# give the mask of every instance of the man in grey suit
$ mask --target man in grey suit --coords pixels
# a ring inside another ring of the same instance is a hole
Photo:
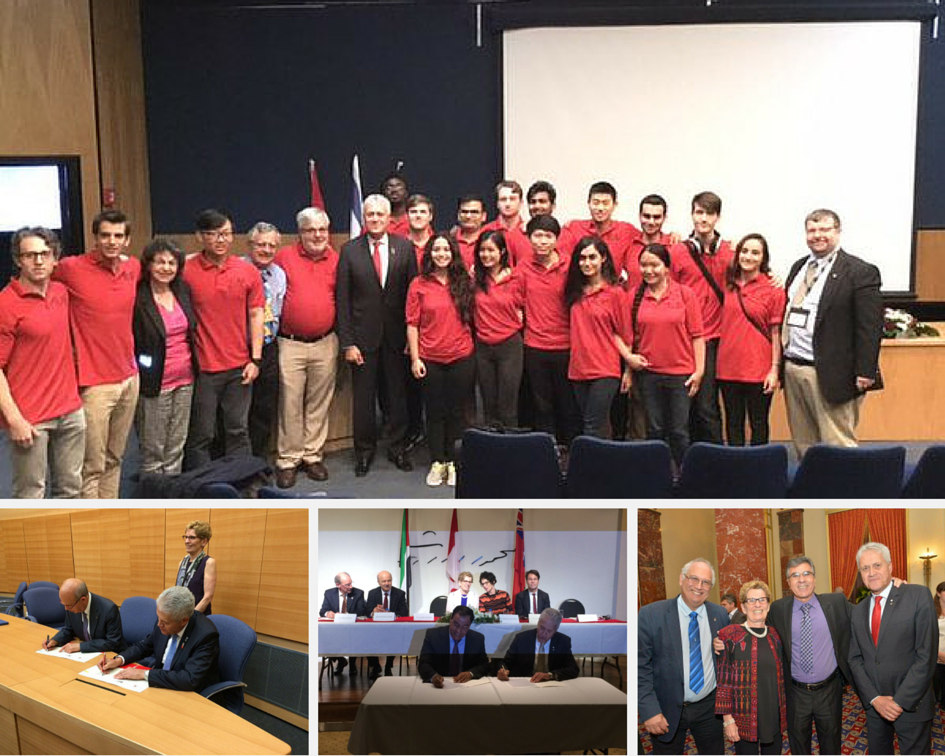
[[[890,550],[882,543],[871,542],[862,546],[857,553],[857,563],[862,580],[872,593],[853,609],[849,664],[866,713],[869,752],[873,754],[893,754],[893,735],[898,736],[900,754],[930,754],[932,719],[936,711],[932,683],[938,654],[939,636],[931,593],[926,587],[903,584],[897,587],[892,583]]]
[[[324,595],[324,599],[318,615],[332,620],[336,614],[353,614],[357,616],[363,616],[368,614],[363,591],[353,587],[353,583],[349,573],[341,572],[334,577],[335,588],[326,590]],[[342,656],[338,661],[335,674],[341,674],[348,662]],[[351,667],[348,673],[352,676],[358,673],[354,657],[350,657]]]
[[[70,577],[60,586],[59,599],[66,611],[65,626],[51,639],[43,643],[43,648],[50,650],[60,646],[65,653],[118,651],[124,644],[120,614],[117,606],[109,599],[90,593],[84,581]]]

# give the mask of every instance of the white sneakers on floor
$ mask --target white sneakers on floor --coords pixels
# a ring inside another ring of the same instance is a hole
[[[426,479],[426,485],[433,487],[445,484],[455,487],[456,483],[456,470],[453,462],[440,462],[434,461],[431,466]]]

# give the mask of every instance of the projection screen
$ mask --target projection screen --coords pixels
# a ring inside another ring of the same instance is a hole
[[[733,241],[754,230],[768,237],[774,271],[784,276],[791,262],[807,252],[802,219],[814,207],[834,208],[843,220],[843,247],[881,267],[884,292],[909,292],[912,254],[917,101],[921,23],[917,22],[854,22],[526,29],[504,32],[504,126],[505,174],[526,185],[542,177],[558,188],[557,218],[587,217],[586,190],[595,180],[609,180],[618,187],[618,218],[636,223],[639,198],[654,191],[669,200],[667,229],[688,235],[690,199],[697,191],[713,190],[724,199],[719,231]]]

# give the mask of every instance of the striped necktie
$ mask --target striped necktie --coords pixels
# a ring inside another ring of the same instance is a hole
[[[698,619],[697,613],[693,610],[690,614],[690,622],[688,630],[689,643],[690,647],[690,680],[689,687],[695,693],[700,692],[704,685],[704,673],[702,659],[702,652]]]
[[[809,674],[813,672],[813,655],[812,632],[812,624],[810,616],[811,604],[806,604],[801,607],[803,615],[800,626],[799,641],[799,660],[801,670]]]

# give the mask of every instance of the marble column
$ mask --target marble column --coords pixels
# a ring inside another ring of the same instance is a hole
[[[641,606],[666,598],[666,588],[660,524],[660,513],[654,510],[638,509],[638,554],[639,598]]]
[[[782,584],[782,596],[791,594],[785,575],[788,561],[795,555],[804,554],[804,542],[803,509],[793,509],[778,512],[778,536],[780,547],[780,571],[779,578]]]
[[[717,554],[718,562],[716,566],[717,580],[720,595],[727,593],[738,595],[739,590],[744,583],[754,579],[762,580],[770,586],[767,563],[767,553],[765,531],[765,509],[715,509]]]

